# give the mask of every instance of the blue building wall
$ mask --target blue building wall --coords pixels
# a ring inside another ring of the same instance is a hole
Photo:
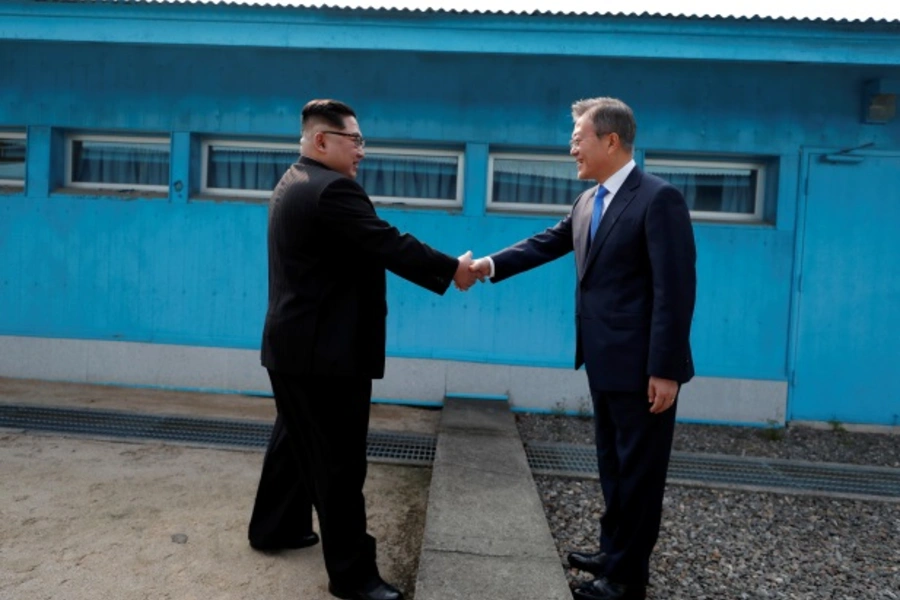
[[[804,64],[713,62],[611,58],[246,48],[0,41],[0,127],[29,127],[29,184],[25,193],[0,195],[0,334],[257,348],[265,306],[265,204],[245,201],[208,201],[174,190],[168,198],[113,199],[59,191],[48,174],[62,173],[61,132],[73,130],[173,134],[172,178],[186,177],[189,191],[199,186],[198,141],[205,136],[263,136],[296,141],[299,107],[312,97],[337,97],[356,107],[369,145],[393,143],[439,145],[466,150],[466,193],[462,211],[381,207],[381,216],[450,254],[490,252],[555,223],[556,217],[487,213],[484,203],[489,150],[530,149],[565,153],[572,123],[567,110],[573,100],[599,95],[619,96],[634,108],[638,122],[638,151],[741,155],[764,159],[768,166],[767,225],[695,223],[698,252],[698,300],[692,341],[699,375],[745,379],[788,379],[798,202],[802,147],[848,148],[871,142],[878,148],[900,149],[900,125],[862,125],[859,92],[865,79],[900,76],[900,68]],[[393,277],[389,285],[389,355],[545,366],[572,365],[574,262],[566,258],[498,286],[480,286],[465,295],[440,298]]]

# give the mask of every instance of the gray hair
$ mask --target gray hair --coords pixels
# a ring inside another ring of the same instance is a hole
[[[598,97],[579,100],[572,105],[572,116],[575,121],[587,114],[593,125],[598,137],[609,133],[616,133],[625,149],[629,150],[633,148],[637,128],[634,116],[630,107],[619,99],[608,97]]]

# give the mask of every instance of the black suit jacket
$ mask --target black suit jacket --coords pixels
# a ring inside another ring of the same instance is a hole
[[[434,250],[379,218],[365,191],[354,181],[309,158],[303,157],[284,174],[273,192],[269,205],[268,240],[269,300],[262,341],[261,362],[267,369],[290,374],[342,375],[383,378],[385,361],[386,289],[386,269],[435,293],[443,294],[449,287],[458,264],[457,259]]]
[[[615,195],[602,219],[595,238],[588,249],[589,229],[596,186],[579,195],[569,215],[553,227],[493,255],[496,282],[560,257],[574,250],[577,270],[576,305],[576,369],[585,363],[591,389],[602,391],[645,391],[650,374],[684,383],[695,375],[689,340],[696,290],[696,252],[689,212],[681,193],[667,182],[635,167]]]

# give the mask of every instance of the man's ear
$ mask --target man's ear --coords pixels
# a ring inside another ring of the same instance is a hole
[[[621,146],[621,142],[620,138],[618,134],[614,132],[611,132],[608,137],[610,145],[610,149]]]

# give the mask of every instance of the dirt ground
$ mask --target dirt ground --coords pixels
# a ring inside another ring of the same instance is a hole
[[[6,378],[0,376],[0,403],[34,405],[86,409],[86,408],[184,416],[261,421],[271,423],[275,417],[274,400],[270,397],[141,388]],[[387,404],[372,404],[369,429],[436,435],[441,410]]]
[[[273,556],[256,553],[247,545],[246,528],[263,458],[262,450],[229,450],[171,444],[101,440],[0,430],[0,600],[151,600],[321,600],[330,599],[320,545]],[[378,540],[378,562],[383,576],[413,597],[431,469],[370,463],[366,490],[369,530]],[[101,408],[228,418],[273,418],[272,399],[143,390],[0,379],[0,402]],[[375,405],[371,428],[432,433],[439,412]]]
[[[246,526],[262,459],[262,452],[217,450],[159,444],[128,443],[10,433],[0,433],[0,480],[0,600],[165,599],[189,600],[330,599],[320,546],[269,557],[248,548]],[[412,594],[423,527],[431,470],[372,464],[366,486],[369,528],[379,541],[379,563],[383,576]]]

